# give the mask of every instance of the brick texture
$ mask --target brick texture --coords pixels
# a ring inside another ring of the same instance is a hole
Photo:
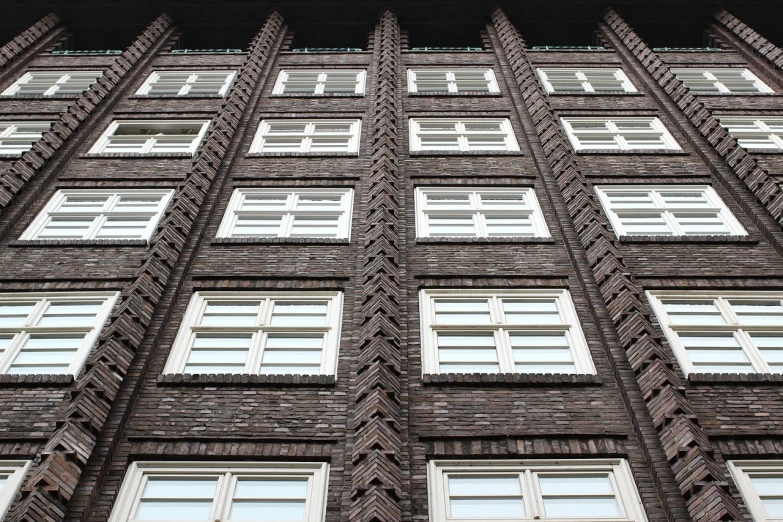
[[[50,13],[42,18],[11,41],[0,47],[0,71],[16,60],[38,42],[61,22],[60,17],[54,13]]]

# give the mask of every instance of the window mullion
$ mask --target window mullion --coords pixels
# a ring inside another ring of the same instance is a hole
[[[8,347],[0,357],[0,373],[7,373],[11,365],[16,358],[21,349],[26,343],[29,336],[29,332],[21,328],[18,333],[13,334],[12,340]]]
[[[506,325],[501,325],[501,327],[496,329],[494,334],[496,342],[498,356],[499,368],[500,373],[516,373],[510,339],[510,332],[503,327]]]
[[[101,229],[109,217],[105,213],[100,213],[94,217],[91,225],[85,233],[85,237],[83,238],[88,240],[95,239],[98,233]]]
[[[743,328],[738,328],[735,334],[735,338],[739,343],[743,351],[757,372],[762,373],[773,373],[769,366],[763,358],[760,352],[752,341],[752,337]]]

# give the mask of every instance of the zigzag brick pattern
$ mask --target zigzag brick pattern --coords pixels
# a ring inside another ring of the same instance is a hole
[[[45,35],[59,24],[61,20],[59,16],[54,13],[50,13],[6,44],[0,47],[0,69],[4,68],[37,42]]]
[[[527,108],[534,121],[548,164],[554,173],[585,251],[593,273],[619,337],[638,380],[666,454],[693,521],[741,520],[744,515],[730,494],[721,469],[714,457],[714,451],[693,412],[685,395],[680,376],[674,372],[668,355],[643,305],[642,287],[630,276],[607,223],[602,219],[597,203],[584,176],[580,171],[569,143],[555,117],[544,91],[525,52],[522,38],[503,11],[497,8],[492,14],[493,22]]]
[[[716,20],[730,31],[738,38],[771,63],[778,71],[783,72],[783,50],[778,47],[724,9],[721,9],[714,14]]]
[[[350,521],[401,521],[400,497],[402,488],[400,415],[400,374],[401,356],[400,307],[401,303],[398,235],[399,219],[397,211],[400,186],[397,154],[400,146],[399,128],[399,104],[397,99],[398,67],[400,56],[400,29],[395,15],[387,10],[382,16],[375,32],[374,45],[377,67],[377,79],[370,124],[371,168],[368,180],[363,252],[361,320],[358,369],[355,387],[355,443],[352,455],[353,461]]]
[[[185,178],[177,187],[175,196],[151,241],[143,264],[135,275],[133,282],[123,290],[119,306],[114,312],[86,366],[86,374],[80,378],[77,390],[71,404],[58,422],[58,428],[43,450],[40,463],[32,470],[22,490],[23,498],[6,520],[10,521],[61,522],[64,518],[64,508],[77,486],[82,470],[96,445],[96,439],[108,416],[111,406],[136,351],[141,343],[154,311],[223,157],[233,136],[242,113],[268,59],[282,24],[282,17],[276,11],[268,19],[252,43],[240,73],[222,108],[212,121],[210,129]],[[171,21],[165,16],[165,26]],[[153,25],[163,23],[159,18]]]

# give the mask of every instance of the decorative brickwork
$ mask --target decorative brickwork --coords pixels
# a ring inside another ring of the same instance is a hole
[[[780,72],[783,72],[783,50],[778,47],[730,13],[724,9],[719,9],[714,16],[717,21],[728,30],[737,38],[750,47],[757,53],[764,58]]]
[[[401,447],[401,331],[400,308],[402,304],[399,240],[400,219],[398,213],[400,189],[398,154],[401,140],[398,125],[401,120],[397,90],[399,81],[400,31],[396,15],[386,10],[375,31],[374,50],[377,72],[370,125],[371,165],[366,187],[366,220],[363,248],[361,323],[358,348],[360,352],[354,395],[356,404],[354,421],[355,439],[353,454],[351,521],[392,522],[402,519],[399,502],[402,492]]]
[[[3,69],[38,42],[50,31],[58,25],[61,21],[59,16],[54,13],[50,13],[6,44],[0,47],[0,69]]]

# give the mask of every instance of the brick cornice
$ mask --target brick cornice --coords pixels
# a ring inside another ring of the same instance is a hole
[[[780,73],[783,72],[783,49],[776,46],[774,44],[724,9],[719,9],[714,15],[714,17],[720,25],[729,30],[731,34],[747,45]]]
[[[42,18],[30,27],[0,48],[0,70],[4,69],[32,47],[41,41],[45,35],[61,23],[61,18],[55,13],[50,13]]]

